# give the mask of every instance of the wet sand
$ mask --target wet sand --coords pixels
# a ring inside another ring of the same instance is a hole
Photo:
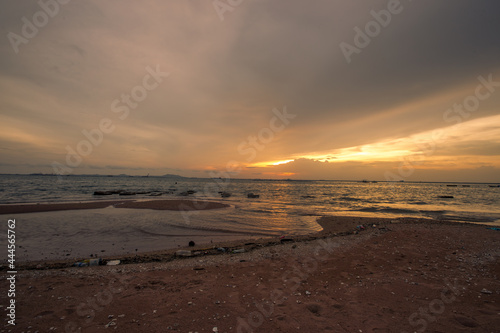
[[[3,211],[8,210],[12,213],[3,216],[16,220],[17,244],[16,259],[18,265],[34,265],[41,262],[45,264],[49,261],[62,260],[75,262],[97,256],[126,255],[134,255],[162,249],[173,249],[183,246],[187,246],[189,242],[204,243],[251,238],[255,236],[251,233],[223,230],[192,220],[211,210],[223,218],[223,211],[229,207],[225,204],[211,201],[169,200],[126,200],[98,202],[28,205],[5,205]],[[191,216],[192,210],[203,211]]]
[[[120,332],[401,332],[497,332],[500,325],[500,233],[481,225],[445,223],[435,221],[408,219],[389,220],[346,217],[324,217],[318,222],[325,228],[321,233],[301,237],[282,243],[279,238],[194,247],[201,255],[188,258],[174,258],[167,251],[143,255],[133,264],[124,265],[38,270],[23,270],[18,273],[16,287],[17,327],[4,327],[6,332],[36,331],[83,332],[97,332],[113,330]],[[246,253],[209,255],[214,245],[245,249]],[[8,284],[3,273],[0,286],[4,291]],[[1,293],[2,304],[7,304],[7,293]],[[357,225],[363,225],[366,230],[358,230]]]
[[[8,204],[0,205],[0,214],[11,214],[30,213],[41,212],[62,211],[71,210],[96,209],[105,208],[111,206],[118,208],[127,208],[148,209],[163,210],[182,211],[216,209],[224,208],[230,206],[222,203],[209,201],[181,200],[146,200],[142,201],[128,200],[115,200],[111,201],[98,201],[78,203],[58,203],[36,204]]]

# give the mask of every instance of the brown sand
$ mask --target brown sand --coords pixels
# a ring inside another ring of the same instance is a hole
[[[262,246],[241,254],[204,255],[165,262],[155,262],[126,265],[23,271],[17,273],[16,296],[17,326],[4,327],[6,332],[51,332],[78,332],[81,326],[81,332],[215,332],[248,332],[500,332],[500,263],[500,233],[478,225],[442,223],[432,221],[404,220],[393,223],[388,220],[345,217],[336,219],[332,217],[319,220],[325,230],[320,234],[294,242],[271,246],[269,241],[261,241]],[[376,224],[356,234],[352,232],[358,224],[369,225]],[[1,290],[8,289],[5,274],[1,278]],[[7,292],[0,293],[2,304],[7,304]],[[251,249],[254,245],[238,244],[243,248]],[[344,232],[350,235],[334,236]]]
[[[66,203],[44,204],[30,204],[0,205],[0,214],[12,214],[27,213],[72,210],[105,208],[110,206],[114,206],[118,208],[132,208],[179,211],[180,210],[196,210],[215,209],[228,207],[230,206],[222,203],[207,201],[181,200],[153,200],[145,201],[123,200],[116,200],[112,201],[99,201],[79,203]]]

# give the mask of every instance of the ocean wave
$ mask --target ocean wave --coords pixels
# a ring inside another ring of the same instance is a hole
[[[365,201],[364,199],[353,197],[346,196],[344,197],[340,197],[337,199],[344,201],[351,201],[356,202]]]
[[[436,214],[444,214],[448,211],[444,210],[420,210],[421,213]]]
[[[276,210],[260,209],[242,209],[243,211],[255,213],[259,213],[272,214],[276,212]]]
[[[397,208],[385,207],[363,207],[365,208],[355,209],[353,211],[367,212],[378,213],[383,213],[402,214],[419,214],[420,211],[416,210],[408,209]]]

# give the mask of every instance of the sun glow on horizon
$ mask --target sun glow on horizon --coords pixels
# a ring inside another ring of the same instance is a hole
[[[256,168],[265,167],[276,166],[290,163],[291,162],[295,161],[295,159],[288,159],[286,160],[277,161],[265,162],[260,162],[252,164],[248,167]]]
[[[284,165],[302,159],[333,163],[338,162],[399,162],[406,158],[411,158],[421,161],[425,159],[426,163],[438,162],[438,164],[447,164],[448,168],[460,157],[456,155],[453,162],[446,153],[460,146],[472,144],[479,145],[483,142],[496,142],[500,145],[500,115],[496,115],[472,120],[454,125],[423,132],[406,137],[386,140],[364,145],[335,149],[327,151],[312,152],[307,154],[297,154],[286,160],[254,163],[251,167],[263,168]],[[487,159],[491,165],[500,165],[500,160],[493,156]]]
[[[277,162],[271,164],[275,166],[277,165],[280,165],[289,163],[294,161],[294,159],[290,159],[288,160],[281,161]]]

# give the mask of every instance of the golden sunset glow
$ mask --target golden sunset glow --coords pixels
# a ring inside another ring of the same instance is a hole
[[[446,127],[418,133],[408,137],[382,141],[370,144],[307,154],[295,155],[290,159],[279,161],[254,163],[250,167],[268,168],[293,162],[300,159],[305,159],[320,162],[336,163],[351,162],[373,163],[378,162],[399,162],[410,161],[414,168],[429,169],[457,169],[464,166],[469,166],[476,162],[470,154],[474,151],[474,147],[485,148],[492,144],[500,146],[500,115],[473,120]],[[484,165],[500,167],[500,158],[495,155],[482,157]],[[457,146],[471,145],[471,151],[464,152],[464,156],[455,156],[450,159],[449,153],[457,154]]]
[[[374,161],[390,161],[399,160],[403,157],[422,155],[430,156],[435,154],[437,149],[464,142],[471,141],[500,142],[500,132],[495,128],[491,128],[491,124],[500,124],[500,115],[461,124],[455,127],[448,127],[416,134],[409,137],[378,142],[371,144],[345,148],[335,150],[304,155],[298,155],[294,156],[295,159],[304,158],[323,162],[327,161],[332,162],[361,161],[365,162]],[[451,137],[453,137],[453,141],[449,142]]]
[[[278,161],[264,162],[254,163],[247,166],[249,167],[257,167],[255,168],[274,166],[283,165],[294,161],[294,159],[286,159],[288,160]]]

